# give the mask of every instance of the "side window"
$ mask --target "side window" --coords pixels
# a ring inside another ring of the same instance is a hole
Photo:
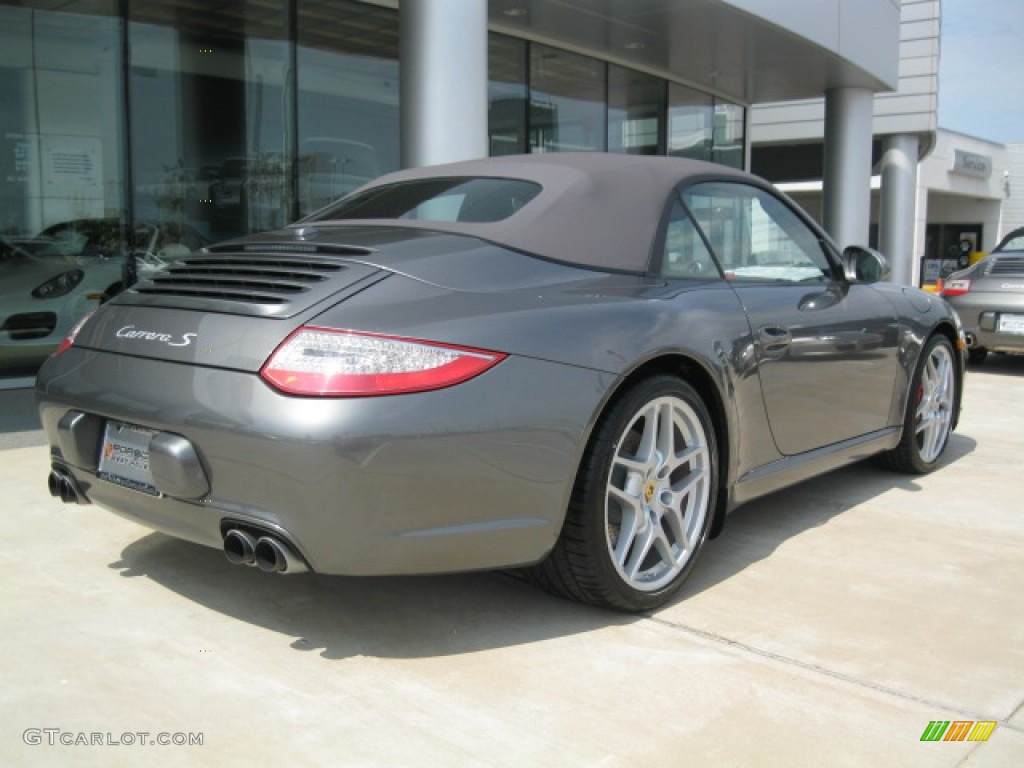
[[[662,261],[662,272],[666,277],[715,279],[720,278],[720,273],[711,254],[693,222],[677,198],[673,204],[666,230],[664,255]]]
[[[831,276],[831,268],[816,234],[783,202],[765,190],[737,183],[715,182],[695,185],[683,192],[683,200],[703,230],[721,263],[727,279],[747,281],[824,282]]]

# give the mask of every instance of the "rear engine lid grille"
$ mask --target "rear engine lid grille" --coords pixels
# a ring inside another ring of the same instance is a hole
[[[280,253],[289,256],[299,256],[303,254],[309,254],[315,256],[331,256],[352,257],[365,256],[373,252],[368,248],[353,246],[313,243],[291,242],[247,242],[245,243],[229,243],[205,247],[203,252],[212,254],[223,253],[235,254],[240,253],[257,253],[264,255],[275,253]]]
[[[314,245],[270,243],[213,247],[174,263],[164,270],[140,282],[120,297],[118,303],[182,308],[271,317],[289,317],[310,307],[332,294],[355,285],[377,271],[374,267],[354,261],[351,257],[366,256],[370,251],[366,249]]]
[[[1007,275],[1020,276],[1024,275],[1024,256],[1001,256],[992,260],[986,274],[990,276],[998,276]]]

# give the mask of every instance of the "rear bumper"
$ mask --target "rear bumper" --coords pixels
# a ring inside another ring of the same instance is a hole
[[[1018,335],[1004,334],[993,332],[978,331],[976,332],[968,332],[968,347],[973,348],[984,349],[997,352],[1024,353],[1024,337]]]
[[[992,295],[981,295],[974,297],[969,295],[964,297],[957,297],[954,306],[961,319],[969,347],[1008,352],[1024,352],[1024,333],[1009,333],[999,331],[1002,315],[1007,314],[1024,316],[1024,303],[1017,308],[998,303]]]
[[[475,380],[441,391],[382,398],[323,399],[283,397],[254,374],[154,361],[74,348],[46,362],[37,381],[37,397],[54,464],[70,474],[89,501],[169,535],[220,548],[226,524],[234,522],[283,534],[313,570],[323,573],[358,575],[426,573],[502,567],[536,562],[546,555],[558,536],[585,440],[602,398],[612,383],[605,373],[513,357]],[[104,423],[111,418],[178,437],[193,448],[209,490],[196,496],[203,483],[160,484],[162,493],[152,495],[100,479],[96,470]],[[67,415],[73,410],[87,415],[94,425],[72,450],[68,448]]]

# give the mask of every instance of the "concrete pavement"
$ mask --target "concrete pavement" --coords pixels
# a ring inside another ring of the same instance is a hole
[[[749,505],[731,516],[721,537],[710,544],[678,601],[640,618],[601,612],[553,598],[503,574],[383,579],[277,577],[228,565],[221,553],[155,534],[94,507],[63,506],[46,492],[47,456],[31,426],[15,419],[0,454],[2,632],[0,636],[0,765],[9,766],[511,766],[1021,766],[1024,762],[1024,500],[1019,487],[1024,439],[1024,358],[994,357],[969,375],[965,412],[943,468],[924,479],[895,475],[863,463]],[[994,721],[988,741],[921,742],[931,721]],[[18,395],[0,392],[0,409],[9,409]]]

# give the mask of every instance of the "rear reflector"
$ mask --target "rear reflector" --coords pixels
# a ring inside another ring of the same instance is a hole
[[[275,388],[290,394],[313,396],[374,396],[426,391],[452,386],[475,377],[505,359],[505,354],[403,338],[304,326],[291,334],[268,359],[259,375]]]

